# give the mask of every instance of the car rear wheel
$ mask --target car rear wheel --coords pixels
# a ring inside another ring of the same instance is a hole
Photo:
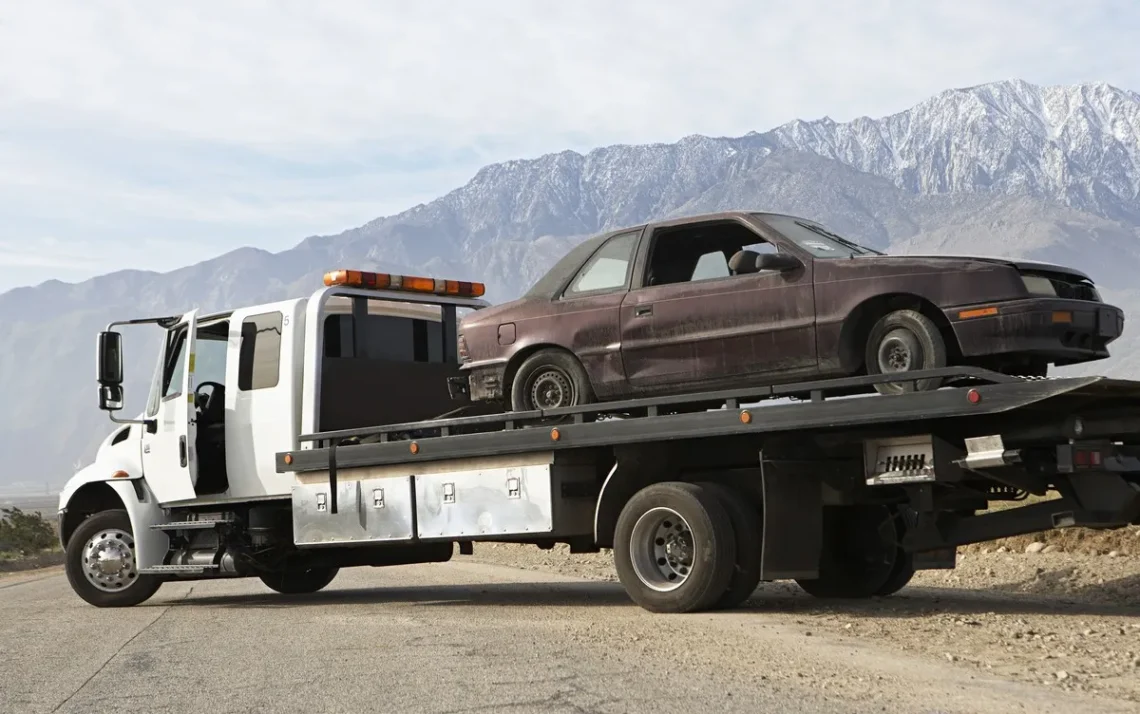
[[[515,373],[511,389],[511,407],[515,411],[546,410],[587,404],[594,401],[594,396],[588,376],[576,358],[568,352],[555,349],[542,349],[527,358]]]
[[[937,326],[930,318],[914,310],[897,310],[886,315],[875,324],[870,333],[866,348],[865,357],[868,374],[893,374],[940,368],[947,366],[947,351],[945,342]],[[936,389],[942,384],[942,379],[926,379],[911,382],[881,383],[874,386],[880,394],[898,394],[914,391],[926,391]]]

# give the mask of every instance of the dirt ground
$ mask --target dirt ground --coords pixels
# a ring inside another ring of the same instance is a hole
[[[976,668],[986,675],[1068,690],[1085,691],[1140,704],[1140,557],[1056,552],[1047,553],[961,552],[958,567],[952,571],[922,571],[909,586],[894,596],[866,601],[820,601],[805,595],[793,582],[764,583],[742,608],[808,632],[866,639],[880,646],[889,641],[902,652],[913,652]],[[476,544],[472,560],[600,580],[616,581],[610,552],[572,556],[564,546],[546,552],[529,545]],[[1140,552],[1140,536],[1137,532],[1134,552]]]

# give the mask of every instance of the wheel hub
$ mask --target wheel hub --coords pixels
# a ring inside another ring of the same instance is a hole
[[[569,379],[560,372],[552,370],[541,373],[534,379],[531,389],[531,399],[534,407],[540,409],[552,409],[571,405],[572,386]]]
[[[879,345],[878,356],[879,369],[882,373],[903,372],[912,370],[921,360],[920,354],[921,349],[914,337],[908,332],[904,330],[895,330],[884,337]]]
[[[83,556],[83,571],[86,578],[98,589],[109,592],[122,591],[138,578],[135,564],[134,541],[130,534],[120,530],[106,530],[94,534],[85,544]]]
[[[635,523],[630,543],[632,564],[637,577],[647,586],[660,592],[672,591],[681,586],[689,577],[694,561],[695,544],[690,525],[674,510],[659,506],[647,512]]]

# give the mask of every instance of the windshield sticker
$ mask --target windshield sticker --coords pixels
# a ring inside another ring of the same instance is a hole
[[[808,248],[823,251],[833,251],[836,249],[834,247],[828,244],[822,242],[814,241],[805,241],[805,244]]]

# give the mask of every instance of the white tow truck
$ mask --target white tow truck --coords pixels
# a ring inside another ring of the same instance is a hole
[[[1096,377],[1025,379],[967,367],[907,373],[906,381],[941,376],[949,387],[887,396],[858,394],[859,388],[902,378],[882,375],[522,412],[482,408],[466,401],[457,334],[461,312],[485,308],[483,284],[338,269],[311,296],[208,315],[163,316],[115,322],[97,336],[99,403],[120,426],[104,440],[93,462],[73,476],[60,495],[59,522],[69,580],[77,595],[96,607],[130,606],[145,601],[166,581],[256,576],[281,594],[313,593],[330,584],[340,568],[447,561],[479,540],[569,546],[574,553],[612,548],[618,577],[633,601],[653,612],[679,612],[736,606],[764,580],[792,579],[818,597],[868,597],[896,592],[921,568],[953,568],[958,545],[1053,528],[1080,526],[1112,528],[1140,521],[1140,416],[1140,383]],[[124,369],[120,326],[143,325],[165,332],[144,412],[122,420]],[[1059,496],[1041,503],[986,513],[992,501],[1021,500],[1030,494]]]

